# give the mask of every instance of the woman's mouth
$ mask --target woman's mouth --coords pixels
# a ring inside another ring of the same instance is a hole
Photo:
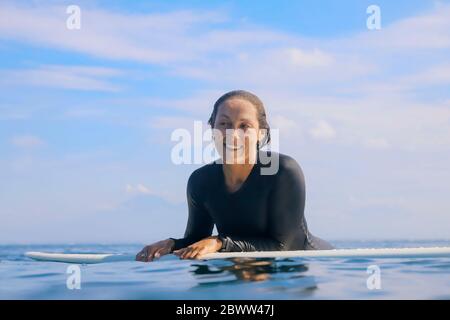
[[[237,151],[243,148],[243,145],[236,147],[232,145],[229,145],[224,143],[224,146],[229,150],[233,151]]]

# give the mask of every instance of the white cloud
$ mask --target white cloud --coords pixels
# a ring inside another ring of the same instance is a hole
[[[434,64],[430,66],[425,66],[423,70],[413,70],[406,74],[397,75],[388,77],[382,80],[370,82],[366,82],[352,86],[352,92],[358,91],[372,95],[381,95],[379,94],[388,95],[411,94],[418,90],[426,90],[433,87],[449,87],[450,83],[450,66],[447,62],[440,64]]]
[[[151,188],[141,183],[139,183],[135,185],[130,184],[126,184],[125,189],[125,193],[130,195],[134,198],[140,196],[138,195],[150,196],[161,199],[169,203],[176,204],[185,203],[185,198],[179,196],[181,195],[171,192],[172,190],[157,189]]]
[[[136,194],[141,194],[154,195],[157,194],[149,189],[149,188],[142,184],[138,184],[134,186],[127,184],[125,188],[125,189],[127,193]]]
[[[403,19],[396,22],[376,32],[369,32],[362,34],[358,40],[366,45],[370,49],[374,47],[384,50],[390,51],[395,50],[434,49],[439,49],[450,48],[450,6],[447,4],[441,4],[437,3],[433,8],[427,12],[420,15]]]
[[[271,128],[275,129],[286,130],[291,130],[295,128],[297,124],[296,123],[293,119],[287,117],[279,114],[274,115],[270,116],[270,124]]]
[[[270,37],[265,47],[259,47],[250,41],[247,46],[233,47],[234,54],[220,59],[215,59],[204,56],[203,59],[191,64],[172,65],[172,74],[208,81],[219,86],[254,87],[264,90],[284,90],[290,93],[294,91],[320,95],[349,94],[362,97],[367,94],[396,94],[407,89],[426,86],[448,84],[448,64],[450,33],[450,5],[443,5],[427,12],[419,17],[407,18],[394,23],[376,32],[365,31],[358,34],[336,39],[305,39],[299,36],[291,37],[280,34]],[[426,55],[418,54],[411,50],[422,50]]]
[[[294,136],[301,136],[303,127],[314,124],[307,132],[314,138],[319,139],[332,140],[336,144],[349,145],[379,149],[390,148],[408,150],[442,150],[445,146],[450,147],[450,109],[447,101],[419,102],[401,95],[395,96],[341,97],[326,97],[308,96],[303,93],[287,92],[272,92],[268,90],[251,90],[261,97],[267,109],[269,123],[274,128],[280,128],[281,142],[286,138]],[[189,111],[198,116],[198,120],[204,120],[209,116],[213,101],[226,91],[217,92],[213,99],[211,92],[197,93],[185,99],[153,101],[150,105],[161,106]],[[153,127],[167,128],[179,125],[192,127],[192,118],[161,117],[153,119]],[[299,143],[306,140],[297,139]]]
[[[133,104],[156,108],[166,108],[179,110],[184,112],[188,112],[193,115],[200,120],[208,120],[213,110],[213,106],[216,101],[221,95],[225,93],[223,90],[200,90],[202,91],[195,92],[191,95],[182,98],[172,99],[151,98],[147,99],[138,101],[133,101]]]
[[[14,146],[26,149],[39,147],[45,144],[43,140],[36,136],[32,135],[21,135],[19,136],[14,136],[11,140],[11,142]]]
[[[298,67],[324,67],[328,66],[333,62],[333,58],[329,55],[316,48],[310,52],[305,52],[307,51],[297,48],[288,48],[285,52],[293,66]]]
[[[314,69],[318,67],[323,68],[333,62],[332,56],[319,48],[302,48],[304,40],[286,34],[257,27],[235,28],[223,27],[211,28],[217,23],[228,22],[227,13],[219,11],[180,11],[161,14],[120,14],[89,7],[82,9],[82,22],[80,30],[67,30],[65,23],[67,16],[63,6],[52,6],[26,7],[7,2],[0,4],[0,38],[12,39],[110,59],[127,60],[156,64],[166,67],[170,74],[200,79],[218,80],[217,74],[227,79],[233,67],[246,69],[245,65],[236,65],[236,61],[254,67],[264,67],[263,72],[274,74],[300,68]],[[207,23],[210,28],[197,28]],[[361,68],[354,61],[353,68]],[[217,59],[217,54],[221,55],[222,59]],[[252,77],[251,73],[247,73],[247,77]],[[271,61],[270,66],[265,61]],[[351,66],[346,66],[348,72]]]
[[[320,120],[315,127],[313,127],[310,131],[311,136],[316,139],[321,140],[328,140],[332,139],[336,137],[336,132],[334,128],[326,121],[324,120]]]
[[[0,37],[28,42],[105,58],[130,60],[151,63],[163,63],[196,59],[200,51],[207,51],[216,49],[207,45],[203,41],[199,41],[195,33],[195,27],[207,23],[213,24],[222,22],[227,18],[224,14],[217,12],[196,12],[187,10],[165,13],[141,14],[121,14],[98,9],[90,5],[81,6],[81,30],[67,30],[66,25],[66,7],[58,5],[20,6],[9,2],[1,2],[0,7]],[[221,35],[217,33],[213,33],[206,36],[206,41],[211,40],[217,41],[217,46],[222,44],[220,38],[232,40],[238,44],[243,40],[235,39],[230,35]],[[246,38],[250,38],[253,34],[248,34]]]
[[[24,41],[112,59],[129,60],[159,64],[167,68],[169,74],[237,86],[277,86],[306,91],[313,85],[319,85],[324,91],[329,85],[333,89],[349,90],[356,84],[353,91],[361,93],[360,88],[369,85],[362,77],[379,73],[381,68],[389,67],[382,61],[398,59],[379,59],[391,49],[396,48],[400,59],[412,48],[437,49],[446,49],[450,40],[450,5],[441,5],[421,16],[403,19],[375,32],[366,32],[340,39],[307,39],[254,26],[234,29],[215,24],[231,21],[224,11],[180,11],[161,14],[122,14],[98,9],[91,6],[82,9],[82,30],[72,31],[65,29],[66,12],[63,6],[27,7],[15,5],[11,2],[0,4],[0,37]],[[113,88],[104,83],[93,82],[93,87],[108,90]],[[433,83],[435,77],[445,77],[445,71],[426,76]],[[393,86],[386,79],[384,89],[389,89]],[[221,59],[217,59],[216,53],[221,53]],[[207,25],[211,28],[196,28]],[[90,86],[87,80],[84,88]],[[53,77],[52,84],[58,78]],[[352,85],[347,81],[356,81]]]
[[[101,78],[108,78],[122,74],[119,70],[108,68],[79,66],[46,65],[30,69],[8,70],[0,72],[3,84],[14,85],[27,85],[78,90],[93,91],[117,91],[121,89],[117,86],[112,84]]]
[[[0,37],[30,42],[106,58],[154,63],[167,67],[172,74],[201,79],[251,85],[258,84],[300,85],[334,83],[345,80],[358,79],[365,75],[371,75],[379,71],[380,55],[386,54],[391,49],[408,51],[415,48],[431,49],[445,49],[450,47],[450,5],[441,5],[420,16],[400,20],[376,32],[366,32],[339,39],[307,39],[255,26],[232,29],[219,23],[232,21],[224,11],[182,11],[146,14],[122,14],[87,6],[82,9],[82,30],[70,31],[65,28],[66,15],[64,6],[20,6],[7,1],[0,5]],[[221,53],[221,58],[217,59],[217,53]],[[210,28],[197,28],[206,26]]]
[[[404,76],[401,82],[406,85],[412,86],[416,88],[419,87],[423,88],[424,86],[443,85],[450,85],[450,64],[443,64],[441,65],[434,65],[424,70],[408,76]]]
[[[352,98],[307,98],[300,96],[278,97],[270,98],[290,112],[290,118],[299,123],[320,122],[325,117],[333,124],[333,128],[338,128],[339,135],[333,134],[334,129],[329,130],[328,125],[322,123],[315,132],[317,136],[321,136],[320,132],[324,131],[326,137],[328,133],[331,137],[335,136],[334,142],[338,144],[351,145],[367,145],[367,141],[381,138],[387,141],[390,147],[407,150],[443,150],[446,146],[450,148],[450,108],[441,102],[422,103],[402,97],[398,98],[388,97]],[[378,140],[377,144],[386,145]],[[297,101],[302,101],[300,107]]]

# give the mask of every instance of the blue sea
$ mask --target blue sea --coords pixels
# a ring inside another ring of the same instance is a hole
[[[29,251],[103,253],[118,253],[135,254],[141,249],[143,245],[113,245],[86,244],[82,245],[0,245],[0,299],[201,299],[399,299],[450,299],[450,258],[415,258],[363,259],[347,258],[297,259],[290,258],[264,259],[182,260],[172,255],[164,256],[155,262],[148,263],[132,262],[116,262],[76,266],[79,272],[79,288],[68,285],[68,279],[72,274],[73,265],[51,262],[37,262],[23,256],[24,252]],[[419,247],[450,246],[450,241],[382,241],[373,242],[333,241],[334,245],[340,248],[387,247]],[[367,280],[373,275],[374,266],[378,270],[376,282]]]

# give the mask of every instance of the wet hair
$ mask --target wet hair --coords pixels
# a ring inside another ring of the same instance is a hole
[[[254,94],[250,92],[243,90],[234,90],[228,92],[223,95],[215,102],[212,113],[208,121],[208,123],[213,129],[219,106],[229,99],[235,98],[244,100],[249,102],[254,105],[257,111],[257,116],[259,124],[260,129],[265,129],[266,133],[262,141],[258,143],[258,149],[271,142],[270,132],[270,128],[266,118],[266,114],[264,105],[262,101]]]

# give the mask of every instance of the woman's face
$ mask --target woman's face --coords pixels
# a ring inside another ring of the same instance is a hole
[[[256,107],[251,103],[245,100],[237,98],[232,98],[225,101],[219,106],[213,127],[213,133],[216,147],[224,162],[228,164],[235,163],[241,164],[246,163],[254,163],[256,156],[256,145],[258,141],[263,135],[260,131]]]

